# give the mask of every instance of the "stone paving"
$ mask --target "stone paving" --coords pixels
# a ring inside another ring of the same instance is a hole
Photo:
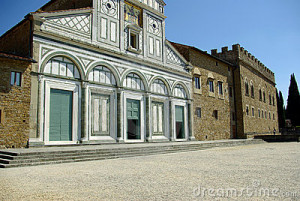
[[[0,169],[0,200],[215,200],[300,200],[300,143],[285,143],[259,144],[235,147],[217,148],[208,150],[161,155],[147,156],[110,160],[73,163],[6,169]]]

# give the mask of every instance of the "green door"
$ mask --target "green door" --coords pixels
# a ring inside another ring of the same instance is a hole
[[[140,101],[138,100],[127,99],[127,139],[137,140],[141,139],[140,128]]]
[[[185,134],[184,117],[184,107],[182,106],[175,106],[176,125],[176,139],[183,139],[185,138]]]
[[[72,141],[72,114],[73,92],[69,91],[59,90],[55,89],[51,89],[50,94],[50,120],[49,125],[50,123],[49,134],[49,140],[52,141]]]

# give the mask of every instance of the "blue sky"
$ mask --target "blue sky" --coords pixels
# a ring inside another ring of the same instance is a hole
[[[221,52],[221,47],[228,46],[230,50],[232,45],[238,43],[242,46],[258,59],[266,66],[275,73],[275,77],[278,89],[283,92],[284,99],[287,99],[288,90],[290,79],[290,75],[294,72],[299,86],[300,82],[300,0],[184,0],[164,0],[167,4],[165,11],[167,17],[166,26],[166,35],[169,40],[176,42],[194,46],[200,49],[210,52],[211,49],[217,49]]]
[[[294,72],[299,85],[300,75],[300,0],[188,0],[165,0],[166,4],[165,13],[167,17],[166,26],[166,34],[168,39],[172,41],[188,45],[194,46],[202,50],[210,52],[211,49],[218,49],[220,52],[222,46],[229,46],[238,43],[246,49],[275,73],[276,77],[277,88],[282,91],[285,99],[287,99],[287,93],[291,74]],[[20,21],[22,20],[25,15],[36,10],[49,0],[1,0],[0,7],[0,36]]]

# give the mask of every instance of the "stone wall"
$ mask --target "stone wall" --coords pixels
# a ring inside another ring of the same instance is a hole
[[[29,119],[30,97],[30,91],[31,85],[30,78],[31,66],[30,62],[21,61],[5,58],[0,58],[0,70],[1,74],[0,85],[0,108],[1,112],[0,135],[0,148],[12,148],[25,147],[29,138]],[[20,72],[22,73],[22,77],[21,86],[10,86],[11,75],[11,71]]]
[[[278,132],[278,121],[276,97],[276,89],[274,85],[255,73],[255,72],[248,68],[243,65],[240,65],[241,73],[241,81],[242,79],[241,86],[242,89],[241,93],[243,96],[242,102],[243,106],[243,115],[244,121],[243,120],[244,131],[245,136],[251,136],[255,134],[259,134],[272,133],[275,128]],[[247,81],[249,85],[249,95],[246,94],[245,85]],[[252,96],[251,91],[251,85],[253,85],[254,92],[254,96]],[[259,90],[262,89],[262,99],[260,100]],[[265,92],[265,102],[263,96],[263,92]],[[270,105],[269,94],[271,97],[271,103]],[[262,116],[262,110],[264,113]],[[274,99],[274,105],[273,102],[273,97]],[[248,115],[247,112],[247,107],[248,109]]]
[[[234,110],[234,106],[233,97],[229,97],[229,86],[233,87],[232,86],[232,68],[226,64],[221,62],[220,61],[209,56],[195,51],[191,51],[190,58],[191,58],[191,62],[195,67],[193,72],[195,76],[199,75],[201,84],[201,89],[199,90],[194,88],[194,92],[193,96],[194,102],[194,130],[195,136],[197,140],[212,140],[229,139],[233,137],[234,122],[232,120],[231,115]],[[214,88],[215,88],[214,93],[209,92],[209,88],[208,79],[211,79],[213,76]],[[223,84],[223,95],[219,95],[218,83],[220,80]],[[197,112],[196,113],[197,108],[201,108],[201,117],[198,117]],[[218,111],[218,118],[215,117],[214,111]],[[228,72],[228,66],[230,70]]]
[[[236,106],[237,114],[238,136],[240,138],[254,137],[254,135],[272,133],[275,128],[278,132],[278,118],[276,98],[275,77],[274,73],[266,67],[256,58],[238,44],[232,46],[232,50],[228,50],[228,47],[223,47],[221,52],[218,53],[216,49],[211,51],[212,55],[220,58],[232,63],[236,66],[235,75],[235,84]],[[246,93],[246,83],[248,83],[248,93]],[[259,91],[262,90],[262,96],[261,101]],[[251,92],[251,86],[253,86],[254,93]],[[263,96],[263,92],[265,92],[265,102]],[[271,96],[271,104],[270,101],[269,96]],[[262,111],[264,112],[262,116]]]

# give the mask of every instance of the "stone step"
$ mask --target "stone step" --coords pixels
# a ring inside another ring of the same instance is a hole
[[[16,167],[33,166],[44,165],[57,164],[64,163],[83,162],[87,161],[106,160],[111,159],[126,158],[143,156],[150,155],[170,154],[175,153],[179,153],[176,151],[169,151],[165,152],[161,152],[153,153],[155,152],[145,154],[143,153],[139,153],[128,155],[124,155],[106,156],[93,157],[85,158],[72,159],[62,160],[44,161],[35,162],[21,163],[16,163],[4,164],[0,165],[1,168],[11,168]],[[185,150],[188,151],[190,150]]]
[[[0,164],[8,164],[12,161],[11,160],[5,159],[0,159]]]
[[[17,160],[10,161],[9,165],[6,160],[4,166],[7,167],[13,167],[28,166],[30,163],[30,166],[34,165],[45,164],[51,164],[55,162],[56,161],[60,161],[60,163],[64,162],[64,160],[67,164],[70,160],[71,162],[76,161],[80,161],[101,160],[114,158],[118,158],[133,157],[138,156],[153,155],[162,154],[175,153],[181,151],[196,151],[200,149],[199,148],[195,149],[178,149],[176,150],[172,149],[163,151],[159,150],[160,151],[156,151],[150,150],[152,151],[136,152],[114,153],[102,155],[93,155],[95,156],[87,155],[81,155],[69,157],[63,156],[60,157],[46,158],[27,159]]]
[[[14,156],[4,154],[0,154],[0,159],[5,159],[12,160],[15,159],[13,158],[17,156]]]
[[[24,156],[26,157],[19,156],[15,157],[9,164],[25,163],[23,164],[32,163],[45,161],[66,160],[72,159],[89,158],[105,157],[118,156],[124,156],[129,155],[127,156],[136,155],[146,155],[155,154],[170,153],[175,152],[190,151],[194,151],[199,150],[204,148],[195,147],[197,148],[185,147],[187,148],[173,149],[167,149],[163,150],[159,149],[155,150],[149,150],[145,149],[143,150],[139,150],[138,152],[130,150],[127,150],[123,152],[115,152],[99,153],[95,153],[86,155],[86,153],[76,154],[70,154],[66,155],[62,154],[52,155],[39,155],[39,157],[35,156]]]
[[[19,154],[17,153],[12,152],[8,151],[4,151],[0,150],[0,154],[8,155],[12,156],[16,156]]]
[[[173,149],[177,150],[188,149],[198,148],[200,146],[192,146],[174,147],[168,146],[166,147],[157,147],[141,148],[132,149],[134,148],[113,149],[109,149],[91,150],[71,151],[62,151],[50,152],[46,152],[22,153],[17,156],[14,157],[16,158],[18,157],[26,159],[24,158],[30,158],[35,156],[38,157],[42,155],[43,156],[50,156],[50,157],[58,155],[67,155],[65,156],[73,155],[86,154],[84,155],[91,154],[97,154],[116,153],[130,152],[151,151],[168,150]]]
[[[178,145],[170,144],[155,146],[157,145],[149,146],[132,147],[131,148],[129,144],[128,147],[117,148],[114,146],[113,148],[109,148],[82,149],[82,147],[79,149],[65,150],[61,149],[51,150],[45,148],[45,150],[39,150],[31,152],[26,152],[26,151],[18,153],[15,152],[3,151],[0,152],[0,168],[18,167],[27,166],[41,165],[62,163],[77,162],[96,160],[100,160],[120,158],[142,156],[148,155],[167,154],[179,152],[183,152],[196,151],[208,149],[218,147],[224,147],[239,146],[243,145],[252,144],[263,143],[263,140],[242,140],[240,141],[235,141],[217,142],[182,144]]]

